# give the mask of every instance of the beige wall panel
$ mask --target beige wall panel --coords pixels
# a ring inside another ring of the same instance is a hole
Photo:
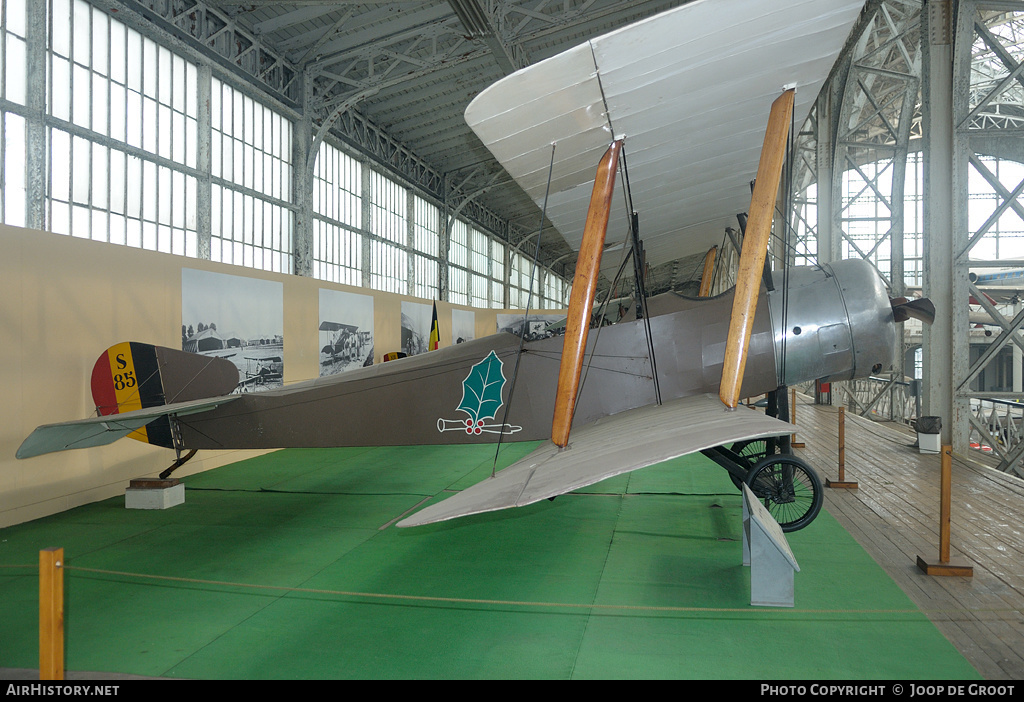
[[[291,383],[319,376],[319,291],[320,287],[374,296],[374,363],[381,363],[383,354],[401,348],[401,302],[412,298],[273,273],[0,225],[0,324],[4,337],[0,384],[4,391],[0,414],[0,528],[122,494],[132,478],[154,477],[173,462],[174,452],[125,439],[106,446],[55,453],[24,460],[14,458],[18,446],[38,425],[87,418],[95,413],[90,387],[91,370],[100,353],[118,342],[137,341],[180,349],[181,303],[181,270],[190,268],[283,282],[285,383]],[[203,451],[175,473],[178,478],[258,455],[259,451]],[[437,302],[441,346],[451,345],[451,304]],[[497,311],[476,309],[476,338],[495,333]]]

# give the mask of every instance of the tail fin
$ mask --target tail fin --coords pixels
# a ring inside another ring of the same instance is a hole
[[[91,389],[98,414],[105,416],[205,398],[227,395],[238,385],[238,370],[230,361],[137,342],[123,342],[110,347],[97,359],[92,372]],[[170,423],[167,416],[160,416],[127,436],[140,441],[169,448],[173,447]]]

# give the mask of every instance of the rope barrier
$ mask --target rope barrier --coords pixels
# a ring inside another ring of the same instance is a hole
[[[278,591],[289,593],[314,594],[373,599],[463,605],[467,604],[514,607],[529,607],[555,609],[581,609],[611,612],[696,613],[785,614],[808,615],[965,615],[977,613],[1007,613],[1024,614],[1024,610],[1016,608],[976,608],[947,610],[899,609],[858,609],[854,608],[830,609],[695,607],[587,603],[546,602],[395,594],[265,585],[172,576],[165,576],[65,565],[64,569],[68,571],[213,586]],[[34,564],[0,566],[0,568],[39,568]]]

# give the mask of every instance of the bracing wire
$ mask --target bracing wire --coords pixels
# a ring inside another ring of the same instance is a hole
[[[631,246],[624,246],[621,260],[613,282],[609,289],[602,307],[602,313],[599,320],[592,351],[583,373],[573,411],[579,406],[579,400],[595,353],[609,303],[619,283],[628,261],[633,257],[637,274],[636,289],[644,320],[644,327],[652,373],[652,378],[657,404],[662,404],[650,322],[646,301],[646,292],[643,283],[641,266],[637,262],[638,252]],[[632,197],[624,146],[620,158],[619,168],[622,173],[623,191],[627,212],[627,224],[628,243],[632,244],[635,232],[632,204]]]
[[[579,398],[581,397],[584,385],[595,354],[610,302],[613,298],[612,296],[618,285],[625,267],[634,252],[629,248],[624,248],[624,252],[615,277],[610,287],[605,300],[601,307],[601,315],[597,327],[593,348],[590,352],[586,366],[585,366],[576,396],[576,402],[573,407],[573,416],[576,409],[579,405]]]
[[[652,373],[652,378],[656,401],[659,407],[662,403],[653,338],[647,303],[646,286],[644,280],[643,262],[639,258],[639,251],[634,251],[634,261],[636,273],[636,282],[635,286],[639,299],[640,307],[643,313],[645,334]],[[628,206],[630,242],[639,234],[635,229],[635,222],[630,183],[625,148],[623,148],[621,163],[623,174],[624,191]]]
[[[788,325],[790,254],[788,248],[791,243],[790,238],[789,215],[792,209],[792,157],[786,159],[786,167],[784,171],[783,202],[783,207],[786,213],[780,220],[783,224],[782,229],[782,241],[783,245],[782,266],[783,279],[782,284],[782,326],[783,330],[782,339],[780,365],[780,383],[785,386],[786,372],[786,353],[789,330]],[[795,119],[791,113],[791,123],[788,137],[787,154],[791,154],[794,143]]]
[[[503,427],[507,425],[509,413],[523,351],[530,310],[532,305],[534,282],[539,261],[540,247],[553,172],[556,143],[552,143],[548,177],[538,230],[534,256],[532,262],[529,289],[523,324],[520,331],[520,339],[503,418]],[[498,432],[494,461],[492,467],[492,478],[495,474],[504,430]]]

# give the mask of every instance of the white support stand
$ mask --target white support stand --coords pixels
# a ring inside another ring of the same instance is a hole
[[[125,492],[125,509],[166,509],[184,503],[184,486],[178,479],[133,479]]]
[[[743,489],[743,565],[750,567],[751,606],[794,607],[794,573],[800,569],[780,526],[745,483]]]

